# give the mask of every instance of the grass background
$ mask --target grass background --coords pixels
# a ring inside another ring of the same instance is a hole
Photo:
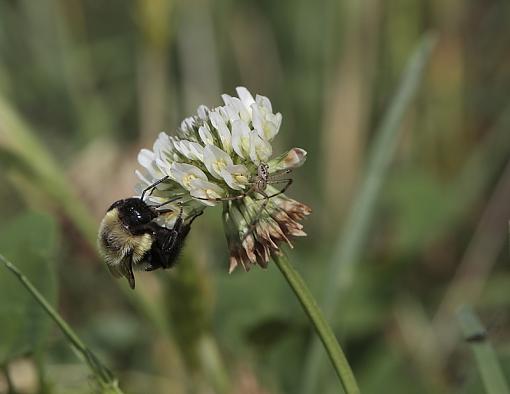
[[[90,347],[115,372],[125,393],[335,393],[340,389],[336,376],[322,353],[314,357],[311,348],[314,335],[302,311],[275,267],[227,275],[227,252],[218,208],[209,210],[195,224],[181,262],[175,270],[137,275],[137,292],[111,278],[94,250],[97,225],[111,201],[133,194],[137,151],[150,146],[161,129],[171,133],[199,104],[220,105],[220,93],[232,93],[239,84],[270,98],[275,109],[283,114],[283,125],[274,147],[276,153],[297,145],[310,153],[306,165],[295,172],[289,195],[312,206],[314,213],[306,222],[308,237],[297,241],[289,256],[320,301],[331,286],[340,286],[329,313],[336,333],[345,350],[364,393],[479,393],[483,384],[454,315],[458,304],[472,304],[486,327],[504,373],[510,374],[510,311],[507,224],[510,213],[510,5],[505,0],[433,1],[420,0],[266,1],[199,0],[181,1],[1,0],[0,9],[0,250],[31,278]],[[7,374],[19,393],[85,393],[94,390],[86,367],[75,358],[57,329],[48,322],[6,270],[0,269],[0,363],[8,373],[0,378],[0,392],[7,392]],[[438,37],[415,94],[385,145],[376,138],[389,113],[408,61],[427,31]],[[362,207],[355,208],[375,156],[389,144],[396,147],[388,153],[389,168],[376,174],[381,187],[365,197]],[[360,219],[355,209],[367,209],[366,230],[356,237],[355,261],[340,261],[342,247]],[[349,278],[329,274],[344,271],[338,264],[350,265]]]

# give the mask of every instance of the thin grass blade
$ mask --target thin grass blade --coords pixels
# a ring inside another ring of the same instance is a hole
[[[329,267],[322,306],[326,319],[330,320],[339,303],[342,293],[346,291],[352,283],[355,266],[359,261],[381,189],[399,140],[399,132],[402,121],[416,94],[423,78],[425,67],[429,59],[436,40],[435,34],[426,34],[410,59],[407,65],[396,94],[388,110],[376,135],[363,182],[354,199],[355,203],[336,244]],[[306,361],[302,387],[302,394],[317,393],[318,380],[324,357],[319,341],[315,339],[312,342],[305,358]]]
[[[120,394],[122,392],[118,386],[118,382],[110,370],[102,364],[92,351],[87,347],[74,331],[35,287],[29,279],[11,262],[7,260],[4,256],[0,255],[0,259],[4,264],[6,268],[10,270],[27,290],[35,299],[57,325],[65,336],[72,348],[77,354],[90,368],[101,387],[103,393],[115,393]]]
[[[464,305],[457,310],[457,318],[463,332],[465,341],[469,344],[474,354],[476,363],[479,371],[487,394],[509,394],[510,392],[495,352],[493,348],[488,340],[487,333],[480,320],[469,306]]]

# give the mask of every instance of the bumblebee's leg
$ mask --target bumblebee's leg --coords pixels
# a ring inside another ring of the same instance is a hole
[[[154,183],[150,185],[142,191],[142,193],[140,198],[143,202],[145,194],[150,190],[149,196],[150,195],[151,195],[155,187],[159,184],[163,182],[169,178],[168,176],[165,176]]]
[[[172,229],[168,229],[158,225],[153,225],[153,231],[155,235],[155,240],[146,259],[147,264],[145,269],[148,271],[154,270],[160,268],[166,269],[172,267],[176,262],[179,254],[184,244],[185,239],[189,232],[191,224],[195,219],[203,213],[203,210],[198,212],[187,218],[185,223],[182,217],[182,209]]]
[[[183,209],[181,204],[179,214],[176,220],[172,229],[166,229],[168,232],[165,237],[161,245],[163,251],[168,251],[172,249],[175,243],[183,225],[183,221],[182,217]]]
[[[158,226],[154,231],[155,235],[155,239],[150,249],[144,259],[146,263],[145,271],[152,271],[161,268],[165,269],[170,267],[173,261],[172,256],[173,252],[172,249],[174,248],[179,235],[177,231]]]
[[[162,248],[162,243],[158,242],[154,244],[152,249],[151,249],[153,265],[166,269],[172,267],[176,262],[179,254],[184,244],[184,240],[189,232],[190,227],[185,223],[179,231],[165,229],[165,234],[160,234],[163,243],[171,244],[171,246],[165,249]]]
[[[176,233],[171,229],[165,228],[154,222],[151,222],[143,226],[139,226],[133,230],[133,235],[153,234],[154,238],[151,249],[147,251],[142,260],[145,264],[144,271],[151,271],[163,267],[164,261],[162,254],[164,254],[162,247],[166,242],[171,242],[172,238],[176,236]]]
[[[198,217],[203,214],[203,210],[191,216],[187,222],[184,222],[182,215],[182,210],[173,228],[171,229],[162,228],[156,235],[159,241],[155,243],[154,254],[155,260],[159,262],[161,267],[165,268],[169,268],[174,265],[183,246],[186,238],[190,230],[192,222]]]
[[[190,221],[186,224],[187,226],[191,226],[191,225],[195,219],[202,215],[204,211],[205,210],[202,210],[198,212],[194,214],[193,214],[189,220]]]
[[[155,234],[155,238],[150,248],[145,254],[141,260],[143,264],[143,269],[146,271],[152,271],[157,269],[162,268],[162,259],[160,255],[157,251],[161,249],[159,243],[159,236],[158,236],[160,232],[161,226],[155,224],[152,228],[153,228],[153,233]]]
[[[172,213],[176,210],[172,209],[160,209],[162,210],[158,210],[158,213],[161,215],[169,213]]]
[[[147,271],[152,271],[161,268],[168,268],[164,253],[161,249],[161,246],[158,244],[154,244],[151,249],[147,260],[148,264],[145,269]]]
[[[151,249],[151,251],[146,255],[145,260],[146,264],[145,265],[144,270],[148,272],[151,271],[161,268],[162,268],[161,261],[161,259],[156,257],[153,249]]]
[[[165,238],[162,241],[161,247],[162,251],[167,252],[171,250],[173,248],[178,237],[179,231],[175,229],[175,225],[174,228],[170,230],[169,229],[167,234],[165,234]]]

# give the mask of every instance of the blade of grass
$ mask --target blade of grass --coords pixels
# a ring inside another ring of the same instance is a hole
[[[476,363],[482,379],[485,389],[488,394],[509,394],[510,392],[495,352],[488,340],[486,331],[479,319],[469,306],[463,305],[457,311],[457,317],[462,330],[464,334],[464,339],[470,346],[474,354]]]
[[[382,185],[398,143],[398,133],[403,119],[417,91],[424,74],[424,70],[436,41],[435,35],[429,33],[424,36],[408,63],[396,94],[376,134],[376,138],[372,149],[363,182],[354,199],[354,205],[337,242],[330,262],[322,305],[326,319],[330,319],[337,307],[342,294],[352,283],[355,265],[360,261],[362,247],[368,232]],[[309,394],[317,392],[318,379],[323,360],[323,354],[318,339],[313,339],[307,353],[305,368],[303,376],[302,393]]]
[[[82,341],[74,331],[34,286],[28,278],[11,262],[7,260],[4,256],[0,254],[0,259],[4,264],[18,279],[22,284],[58,326],[67,339],[69,343],[78,356],[88,365],[101,387],[103,393],[116,393],[121,394],[122,392],[118,386],[118,382],[110,370],[100,362],[100,361],[95,355]]]
[[[490,196],[483,211],[479,222],[450,283],[433,319],[433,326],[439,337],[441,359],[446,361],[455,347],[459,334],[452,322],[454,318],[454,311],[463,303],[473,303],[480,298],[499,256],[507,241],[507,219],[510,215],[510,207],[507,203],[510,198],[510,159]]]
[[[344,391],[348,394],[360,392],[353,373],[348,361],[331,328],[321,311],[317,303],[300,275],[284,256],[276,256],[274,260],[279,269],[300,302],[307,315],[314,327],[328,355],[339,378]]]
[[[210,335],[205,335],[201,338],[199,351],[200,353],[200,358],[207,380],[216,393],[227,393],[232,392],[231,387],[230,378],[219,350],[218,345],[214,338]]]

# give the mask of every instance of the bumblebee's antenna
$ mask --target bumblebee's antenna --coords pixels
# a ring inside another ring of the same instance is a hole
[[[152,194],[152,192],[157,185],[163,182],[169,178],[169,176],[165,176],[149,186],[145,189],[142,192],[140,199],[143,201],[146,193],[150,190],[151,190],[151,193],[148,195]]]

